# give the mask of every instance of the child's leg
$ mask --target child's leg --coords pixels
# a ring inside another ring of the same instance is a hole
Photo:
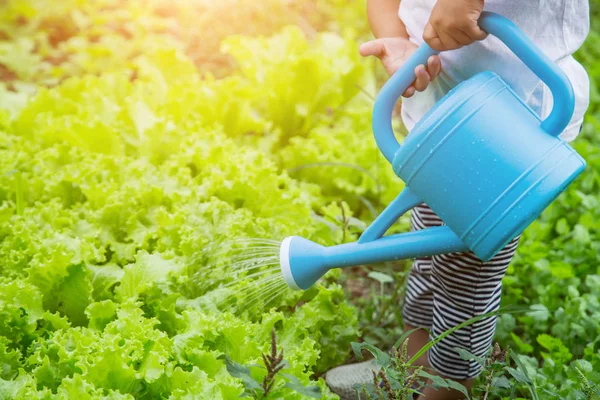
[[[427,330],[431,329],[433,321],[433,293],[431,287],[432,261],[431,257],[416,259],[411,267],[403,311],[404,329],[404,333],[419,328],[427,328],[418,330],[409,335],[408,348],[408,353],[410,357],[417,353],[429,340],[429,333]],[[436,215],[425,205],[420,205],[413,210],[411,218],[411,230],[419,230],[435,226],[441,226],[443,221]],[[415,362],[415,365],[429,367],[426,353]]]
[[[424,329],[418,329],[421,327],[413,326],[408,323],[404,323],[403,334],[415,330],[408,337],[407,352],[409,357],[412,358],[418,352],[428,343],[429,339],[429,334],[428,330]],[[425,353],[416,360],[413,365],[416,366],[422,366],[429,369],[431,367],[429,363],[427,353]]]
[[[456,253],[436,256],[432,257],[431,286],[433,294],[433,312],[432,335],[435,337],[469,319],[489,312],[498,310],[500,303],[502,279],[517,247],[519,238],[513,240],[491,260],[485,263],[481,261],[472,253]],[[469,387],[481,371],[480,365],[474,361],[462,360],[454,349],[457,347],[466,349],[472,354],[483,357],[491,346],[495,330],[497,317],[493,316],[483,319],[447,336],[430,350],[428,355],[429,363],[440,375],[457,380]],[[462,399],[460,395],[428,388],[424,394],[429,399]]]
[[[404,334],[417,328],[423,328],[411,333],[408,337],[408,356],[412,358],[429,340],[429,331],[432,327],[433,315],[433,294],[431,290],[431,259],[418,259],[413,262],[408,280],[408,284],[403,311]],[[415,363],[415,366],[419,366],[430,367],[427,354],[423,354]]]

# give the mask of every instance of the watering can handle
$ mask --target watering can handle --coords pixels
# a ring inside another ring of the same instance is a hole
[[[574,94],[570,81],[561,69],[549,58],[512,22],[503,16],[490,12],[483,12],[479,20],[479,24],[483,30],[497,37],[550,88],[553,96],[553,108],[548,117],[542,122],[541,127],[550,135],[557,136],[566,128],[572,116],[574,109]],[[391,122],[392,113],[395,104],[405,90],[411,85],[415,78],[414,69],[419,65],[426,64],[429,57],[439,53],[423,43],[411,56],[401,68],[386,82],[376,99],[372,115],[372,122],[375,139],[380,149],[389,162],[393,162],[394,155],[400,146],[394,135]]]

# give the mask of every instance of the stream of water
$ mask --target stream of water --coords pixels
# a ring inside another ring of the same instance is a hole
[[[219,285],[218,289],[232,294],[221,297],[218,306],[222,309],[236,313],[240,313],[249,308],[258,307],[265,309],[279,298],[287,288],[285,281],[281,272],[279,260],[280,241],[265,239],[250,239],[235,240],[236,248],[226,250],[231,256],[231,263],[226,270],[227,275],[222,278],[228,282]]]

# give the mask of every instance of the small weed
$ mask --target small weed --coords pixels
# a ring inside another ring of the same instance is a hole
[[[252,364],[247,366],[237,363],[226,356],[226,364],[228,373],[232,376],[241,380],[244,386],[244,390],[243,397],[250,397],[256,400],[264,400],[270,398],[285,398],[285,394],[286,390],[291,390],[313,398],[322,398],[319,386],[304,386],[298,378],[292,375],[283,372],[290,365],[283,359],[284,349],[278,350],[275,331],[274,328],[271,333],[271,345],[269,354],[262,353],[263,366]],[[262,381],[256,379],[251,373],[250,367],[266,370]]]

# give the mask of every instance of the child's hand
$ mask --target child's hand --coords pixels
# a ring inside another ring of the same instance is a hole
[[[424,29],[423,38],[431,48],[439,51],[452,50],[472,43],[475,41],[484,39],[488,34],[478,26],[478,20],[483,10],[484,0],[438,0],[434,7],[428,23]]]
[[[362,56],[375,56],[380,59],[387,72],[391,75],[399,69],[413,52],[417,49],[417,45],[402,37],[392,37],[390,38],[381,38],[365,43],[361,46],[359,51]],[[417,91],[421,91],[425,90],[431,81],[438,76],[441,70],[441,62],[439,56],[433,56],[428,59],[427,66],[421,65],[415,69],[415,82],[404,92],[403,96],[409,98]]]

